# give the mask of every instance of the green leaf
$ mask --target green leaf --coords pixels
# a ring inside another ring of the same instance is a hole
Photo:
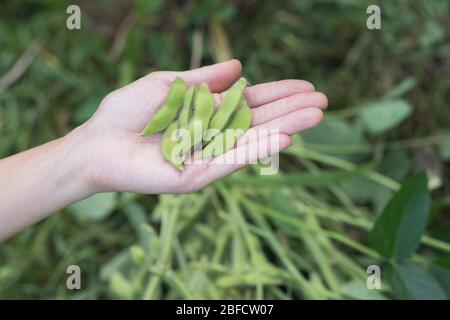
[[[352,123],[342,119],[337,119],[325,116],[324,120],[321,124],[314,128],[304,131],[301,135],[304,141],[308,143],[314,144],[343,145],[364,143],[363,127],[359,120],[352,122]]]
[[[70,206],[69,209],[78,219],[90,222],[97,222],[101,221],[107,217],[115,209],[116,203],[116,193],[98,193],[91,197],[76,203]]]
[[[374,289],[368,289],[367,285],[362,281],[357,280],[353,280],[346,283],[341,287],[341,293],[345,296],[352,299],[361,300],[383,300],[387,298],[382,294],[380,290]]]
[[[373,207],[376,214],[380,213],[391,197],[393,192],[389,189],[365,177],[361,177],[341,183],[341,188],[351,199],[357,203],[371,203]]]
[[[401,180],[405,178],[410,170],[411,166],[411,161],[406,152],[401,150],[397,150],[387,154],[381,162],[380,167],[381,172],[395,180]]]
[[[374,248],[383,256],[387,258],[393,258],[400,260],[409,256],[415,251],[419,244],[421,236],[426,226],[431,205],[431,201],[427,185],[427,180],[425,172],[420,172],[406,181],[398,192],[392,198],[376,221],[370,235],[371,241]]]
[[[412,107],[407,101],[400,99],[395,100],[385,100],[369,104],[363,108],[360,116],[363,124],[368,131],[373,134],[379,134],[387,131],[395,127],[412,113]]]
[[[437,280],[439,284],[439,285],[445,293],[447,297],[447,299],[450,299],[450,270],[441,266],[440,266],[435,265],[431,266],[430,271]]]
[[[446,295],[440,286],[437,280],[431,275],[433,274],[427,272],[420,267],[408,261],[407,263],[397,264],[390,267],[387,271],[387,278],[394,294],[398,299],[419,300],[442,300],[446,299]]]

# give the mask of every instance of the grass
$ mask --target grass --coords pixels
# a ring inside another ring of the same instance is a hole
[[[440,181],[433,189],[433,210],[419,249],[411,258],[432,275],[433,266],[448,266],[450,247],[449,184],[450,115],[448,104],[450,55],[447,1],[413,1],[380,2],[382,13],[382,30],[369,31],[365,26],[367,2],[361,1],[254,1],[169,1],[79,1],[82,11],[82,31],[68,31],[65,27],[65,3],[16,1],[5,3],[0,14],[0,117],[0,156],[4,157],[61,136],[88,118],[106,93],[154,70],[166,69],[181,70],[235,57],[243,62],[245,76],[253,83],[289,78],[305,78],[328,95],[330,106],[322,126],[295,137],[294,146],[280,156],[281,172],[274,176],[259,176],[255,165],[194,194],[150,196],[125,193],[91,200],[87,205],[96,215],[82,214],[71,206],[0,245],[0,299],[45,298],[246,299],[333,299],[356,298],[403,298],[383,277],[383,290],[375,293],[364,291],[368,265],[388,263],[371,246],[368,235],[378,214],[406,177],[421,168]],[[376,104],[404,100],[412,112],[406,116],[393,113],[399,120],[381,133],[371,132],[363,117],[369,103]],[[82,290],[75,292],[66,289],[66,267],[73,263],[82,268]],[[27,67],[12,81],[5,82],[5,75],[18,60]]]

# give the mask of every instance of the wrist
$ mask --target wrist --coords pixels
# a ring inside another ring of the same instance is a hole
[[[100,191],[97,187],[93,178],[92,169],[92,158],[91,160],[92,149],[89,145],[89,140],[87,132],[87,123],[75,128],[68,134],[61,138],[62,144],[61,160],[65,165],[69,175],[80,189],[80,195],[83,195],[83,198],[88,197]]]

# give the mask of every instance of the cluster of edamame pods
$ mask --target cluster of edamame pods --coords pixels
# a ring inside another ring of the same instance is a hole
[[[167,97],[163,104],[150,119],[140,136],[147,136],[164,130],[161,146],[163,157],[179,170],[183,170],[183,163],[194,147],[200,146],[202,158],[219,155],[233,148],[238,139],[251,126],[251,112],[244,95],[244,91],[247,85],[246,78],[239,78],[228,91],[219,107],[215,108],[214,98],[207,84],[203,82],[198,86],[193,85],[189,88],[181,78],[177,77],[172,84]]]

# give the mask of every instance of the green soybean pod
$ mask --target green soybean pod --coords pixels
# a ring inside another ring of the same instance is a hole
[[[192,115],[193,111],[193,103],[195,99],[196,90],[195,86],[191,86],[186,92],[185,96],[184,97],[183,107],[181,110],[179,117],[179,122],[180,128],[187,128],[189,124],[189,121]]]
[[[188,129],[191,136],[191,147],[192,147],[201,142],[204,133],[208,128],[211,118],[214,112],[214,98],[207,85],[204,81],[200,86],[195,96],[193,113],[188,126]],[[201,132],[196,132],[196,126],[201,125]]]
[[[245,78],[240,78],[229,90],[224,99],[222,103],[217,110],[213,116],[210,123],[209,128],[221,130],[225,128],[231,117],[239,105],[241,99],[243,95],[247,82]],[[211,140],[214,137],[210,134],[208,134],[203,138],[207,141]]]
[[[242,98],[239,103],[239,106],[237,110],[233,116],[233,118],[230,122],[228,128],[235,129],[241,129],[245,131],[249,129],[251,125],[252,120],[252,116],[250,107],[249,107],[245,97],[242,97]]]
[[[251,115],[251,111],[244,97],[241,98],[238,108],[234,114],[233,114],[231,119],[225,130],[224,130],[219,134],[214,137],[205,147],[202,152],[202,157],[217,156],[233,148],[240,136],[242,136],[249,128],[251,124],[252,119]],[[235,130],[230,132],[229,130]]]
[[[176,137],[175,131],[177,130],[179,125],[178,121],[174,121],[173,123],[169,125],[164,134],[161,144],[162,153],[165,159],[171,163],[174,167],[181,171],[183,170],[183,165],[184,157],[178,153],[175,149],[179,147],[179,141]]]
[[[183,104],[184,96],[186,92],[187,87],[185,82],[181,78],[177,77],[172,84],[167,97],[163,105],[156,112],[151,118],[144,129],[140,135],[143,136],[147,136],[165,129],[172,123]]]

